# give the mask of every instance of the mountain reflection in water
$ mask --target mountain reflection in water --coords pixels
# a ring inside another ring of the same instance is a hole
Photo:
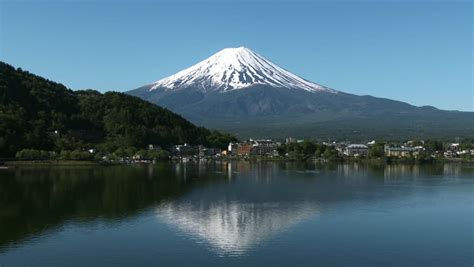
[[[398,209],[398,199],[414,197],[421,192],[432,194],[439,185],[459,184],[458,190],[468,190],[472,187],[473,167],[469,165],[443,164],[437,165],[390,165],[386,166],[359,164],[318,165],[314,163],[236,162],[166,163],[153,165],[77,167],[23,167],[0,172],[0,259],[11,252],[26,246],[33,246],[67,229],[82,225],[87,228],[94,225],[123,225],[132,232],[144,226],[137,222],[142,218],[151,218],[154,224],[167,226],[177,236],[189,240],[220,257],[245,255],[272,242],[301,225],[340,211],[347,207],[351,209],[369,206],[376,209],[379,202],[384,212],[391,208]],[[151,239],[146,241],[151,246],[153,242],[166,242],[158,239]]]
[[[315,203],[308,202],[302,203],[290,203],[286,204],[278,203],[241,203],[237,202],[205,203],[200,203],[188,202],[186,203],[173,203],[165,204],[157,208],[157,217],[162,221],[177,228],[192,238],[197,238],[197,242],[202,241],[208,242],[212,250],[219,254],[228,255],[241,255],[256,246],[261,242],[275,234],[277,234],[305,219],[317,214],[317,207]]]

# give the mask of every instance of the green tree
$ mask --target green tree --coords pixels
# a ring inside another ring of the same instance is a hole
[[[368,156],[368,157],[373,158],[380,158],[384,157],[385,153],[385,143],[375,143],[369,147]]]
[[[425,142],[425,149],[430,152],[442,151],[443,149],[443,143],[439,141],[435,140],[428,140],[426,141]]]

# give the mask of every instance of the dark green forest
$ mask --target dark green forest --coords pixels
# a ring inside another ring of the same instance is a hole
[[[83,151],[92,147],[103,153],[112,153],[118,150],[129,149],[133,150],[145,148],[149,144],[158,145],[166,149],[175,144],[188,143],[196,145],[201,144],[206,146],[223,148],[227,146],[228,142],[236,140],[233,136],[193,125],[192,123],[168,110],[132,96],[116,92],[108,92],[103,94],[93,90],[72,91],[63,85],[0,62],[0,157],[13,157],[19,150],[30,149],[49,151],[59,154],[63,151]]]

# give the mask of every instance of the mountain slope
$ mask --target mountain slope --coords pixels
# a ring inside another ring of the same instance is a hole
[[[233,137],[195,126],[180,116],[135,97],[120,93],[110,92],[103,94],[92,90],[82,91],[73,91],[60,84],[45,79],[0,62],[0,156],[13,156],[16,151],[26,148],[60,151],[67,150],[81,149],[100,146],[104,151],[113,151],[118,148],[128,147],[145,148],[149,143],[167,147],[172,144],[184,143],[201,144],[224,147]]]
[[[307,81],[285,70],[247,48],[230,48],[221,51],[207,59],[174,75],[131,91],[127,93],[168,108],[197,124],[227,130],[244,137],[253,136],[283,137],[287,135],[304,137],[362,139],[369,138],[391,137],[395,138],[472,136],[474,132],[474,112],[443,111],[432,107],[417,107],[403,102],[369,96],[360,96],[349,94]]]

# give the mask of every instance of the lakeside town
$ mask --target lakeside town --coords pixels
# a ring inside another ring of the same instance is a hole
[[[288,137],[280,142],[270,139],[250,139],[239,142],[230,142],[226,149],[211,147],[207,147],[203,145],[191,145],[187,143],[172,146],[166,149],[161,146],[150,144],[144,149],[121,148],[113,153],[104,154],[94,148],[85,148],[81,150],[54,152],[29,149],[25,149],[18,152],[13,160],[24,161],[59,160],[82,161],[94,161],[98,162],[131,164],[138,163],[152,163],[158,161],[169,160],[187,162],[194,161],[219,159],[240,160],[284,160],[303,161],[310,160],[322,162],[352,160],[377,160],[387,162],[415,162],[419,163],[441,161],[473,162],[474,158],[474,144],[470,142],[460,142],[452,143],[429,140],[412,140],[398,143],[394,142],[379,142],[374,140],[366,143],[336,142],[336,141],[316,143],[316,142]]]
[[[243,142],[230,142],[227,149],[209,148],[202,146],[192,146],[188,144],[177,145],[173,147],[171,157],[175,160],[182,160],[186,161],[195,159],[210,158],[220,158],[243,159],[257,158],[278,159],[298,159],[331,160],[349,158],[355,159],[374,158],[409,159],[421,159],[426,161],[430,158],[435,159],[448,159],[455,160],[470,159],[474,158],[474,147],[472,144],[450,143],[444,143],[437,141],[408,141],[400,144],[392,143],[384,143],[373,141],[363,144],[359,143],[341,142],[330,142],[316,143],[300,139],[296,139],[289,137],[283,142],[274,141],[270,139],[250,139]]]

